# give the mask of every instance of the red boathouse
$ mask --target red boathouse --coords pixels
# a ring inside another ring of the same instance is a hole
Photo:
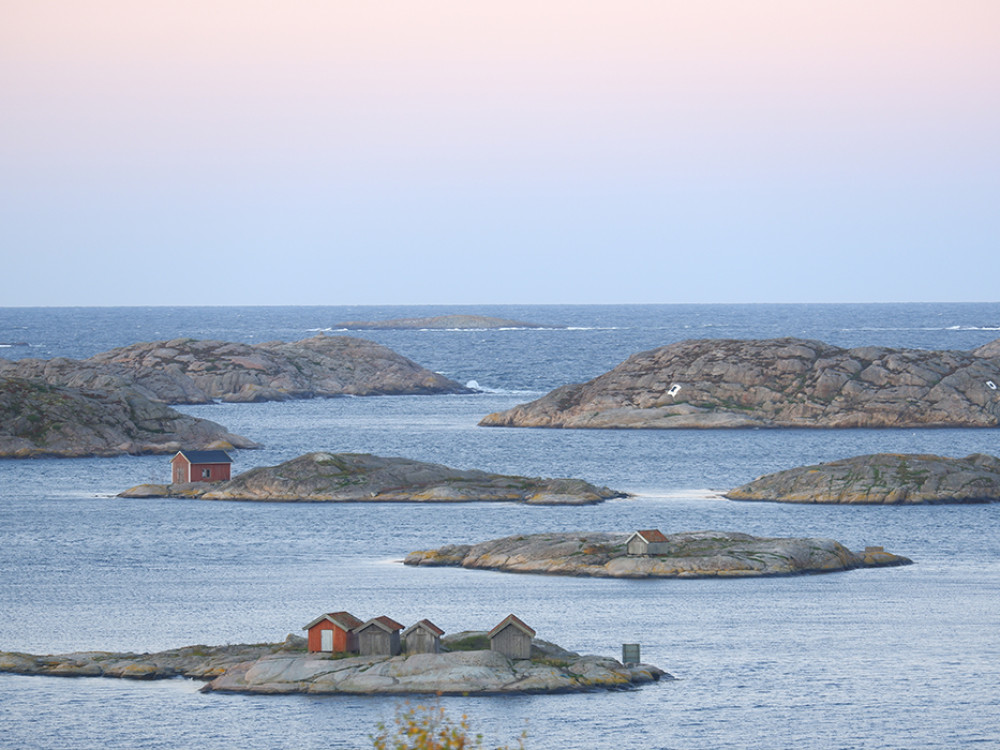
[[[308,631],[308,652],[322,652],[333,653],[358,652],[357,635],[352,631],[363,624],[361,620],[349,613],[343,611],[321,615],[302,628]]]
[[[206,451],[180,451],[171,459],[172,473],[172,483],[207,482],[225,481],[230,479],[232,459],[224,450],[208,450]]]

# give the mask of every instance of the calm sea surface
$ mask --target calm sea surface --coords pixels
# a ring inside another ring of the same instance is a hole
[[[900,305],[541,306],[461,308],[470,312],[552,325],[543,330],[358,332],[460,382],[476,381],[484,392],[468,396],[350,398],[271,404],[222,404],[182,408],[264,443],[263,450],[237,452],[235,470],[276,463],[312,450],[365,451],[518,474],[580,477],[635,493],[635,497],[586,508],[522,507],[501,504],[361,506],[117,499],[114,494],[138,482],[169,480],[166,457],[0,461],[0,649],[46,654],[76,650],[159,650],[175,646],[280,640],[322,612],[345,609],[365,618],[385,613],[407,625],[426,616],[447,631],[488,628],[513,611],[546,638],[577,651],[619,656],[622,642],[640,642],[643,656],[679,679],[622,693],[440,699],[451,716],[465,714],[489,744],[512,742],[526,729],[528,748],[907,748],[1000,747],[1000,505],[912,507],[823,507],[728,503],[718,493],[769,471],[868,452],[999,453],[997,430],[568,431],[477,428],[481,416],[534,398],[557,385],[594,378],[632,353],[684,339],[795,336],[841,344],[966,350],[1000,337],[1000,304]],[[192,681],[137,682],[0,675],[0,748],[362,748],[377,722],[391,719],[399,698],[202,695]],[[855,548],[877,543],[917,561],[911,567],[765,580],[612,581],[404,567],[399,560],[411,549],[545,530],[631,530],[642,527],[671,531],[722,529],[777,536],[826,536]],[[440,314],[442,308],[251,307],[243,308],[0,308],[0,357],[82,357],[129,343],[183,336],[253,342],[335,333],[337,321]]]

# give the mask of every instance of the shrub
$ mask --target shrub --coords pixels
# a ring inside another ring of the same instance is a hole
[[[465,714],[457,723],[447,716],[442,706],[412,706],[407,702],[397,707],[392,727],[387,727],[383,722],[377,725],[377,734],[370,736],[375,750],[481,750],[483,738],[480,734],[469,736],[470,729]],[[523,735],[517,746],[520,750],[524,748]],[[505,746],[496,750],[510,750]]]

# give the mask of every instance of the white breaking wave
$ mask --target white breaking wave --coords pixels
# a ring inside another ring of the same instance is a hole
[[[546,391],[533,390],[515,389],[493,388],[480,385],[477,380],[471,379],[465,383],[467,388],[483,393],[501,395],[512,395],[521,396],[534,395],[539,396],[543,395]]]

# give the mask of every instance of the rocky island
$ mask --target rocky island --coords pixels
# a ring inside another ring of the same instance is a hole
[[[474,315],[442,315],[430,317],[405,318],[376,321],[348,321],[335,324],[333,328],[347,330],[450,330],[513,329],[561,328],[565,326],[551,326],[493,317]]]
[[[465,632],[443,638],[443,652],[390,656],[363,656],[306,652],[305,639],[291,635],[284,643],[216,646],[193,646],[156,653],[81,652],[46,656],[0,651],[0,672],[30,675],[91,676],[149,680],[184,677],[207,682],[202,691],[272,694],[304,693],[317,694],[464,694],[559,693],[631,688],[672,677],[657,667],[643,664],[625,666],[612,658],[578,654],[537,639],[532,643],[530,659],[511,659],[484,646],[485,633]]]
[[[854,553],[834,540],[818,538],[763,538],[735,532],[709,531],[662,534],[654,532],[636,532],[655,539],[659,546],[655,554],[630,554],[629,549],[636,534],[614,533],[555,533],[512,536],[474,544],[458,544],[407,554],[403,564],[421,566],[454,566],[522,573],[621,578],[671,578],[750,577],[843,571],[857,568],[903,565],[913,562],[907,558],[887,553],[879,547],[868,548],[864,553]]]
[[[151,401],[132,389],[124,388],[107,393],[52,386],[40,381],[0,376],[0,458],[112,456],[127,454],[172,453],[182,449],[222,449],[259,447],[254,441],[229,432],[217,423],[185,415],[161,403]]]
[[[259,467],[243,473],[228,481],[210,484],[202,482],[166,485],[143,484],[121,493],[120,497],[181,497],[211,500],[330,502],[442,502],[505,501],[532,504],[591,504],[626,494],[604,487],[597,487],[581,480],[536,478],[493,474],[478,470],[458,470],[439,464],[367,454],[314,452],[272,467]]]
[[[486,416],[479,424],[486,426],[582,428],[901,427],[997,427],[1000,423],[1000,339],[971,351],[933,351],[871,347],[845,349],[813,340],[786,338],[767,340],[689,340],[634,355],[610,371],[586,383],[562,386],[535,401]]]
[[[471,390],[443,376],[426,369],[380,344],[356,337],[319,335],[293,343],[275,341],[252,345],[240,343],[185,338],[136,344],[115,349],[81,360],[58,358],[49,360],[27,359],[12,361],[0,360],[0,374],[40,380],[52,385],[108,391],[129,386],[151,400],[172,404],[204,404],[217,400],[233,402],[276,401],[316,397],[467,393]]]
[[[725,494],[728,499],[804,503],[877,504],[918,504],[991,502],[1000,501],[1000,458],[977,453],[960,459],[921,454],[873,454],[791,469],[762,476]]]

